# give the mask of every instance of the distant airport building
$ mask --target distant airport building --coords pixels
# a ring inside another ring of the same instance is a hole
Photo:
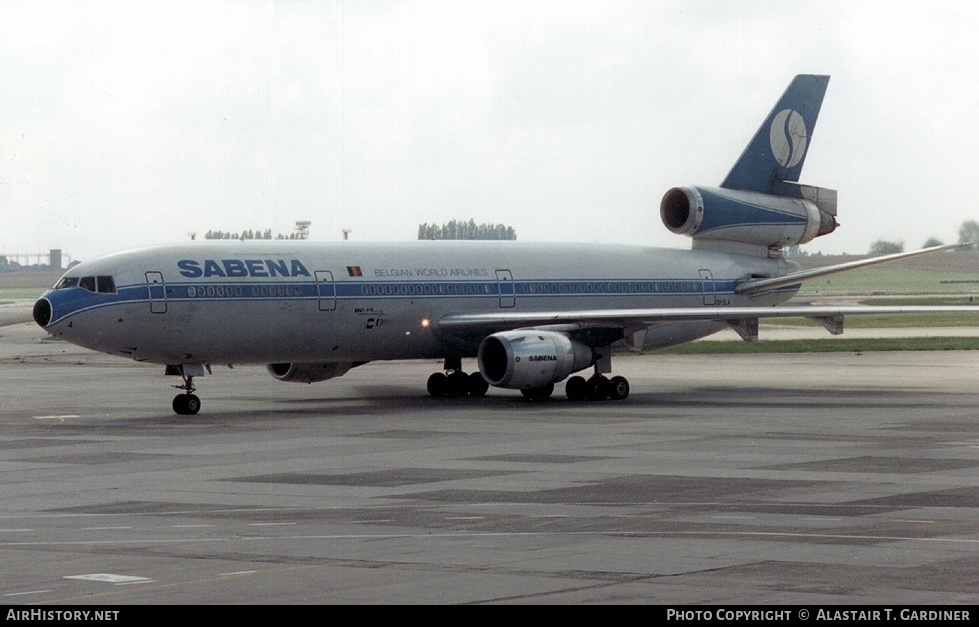
[[[36,252],[0,252],[0,258],[5,260],[7,265],[14,269],[18,267],[25,268],[29,268],[46,267],[52,270],[64,270],[62,249],[50,249],[48,253]]]

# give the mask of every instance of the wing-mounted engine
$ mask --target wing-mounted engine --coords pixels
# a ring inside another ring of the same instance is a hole
[[[690,187],[671,188],[662,198],[660,210],[662,222],[671,232],[689,236],[694,239],[694,248],[733,249],[729,244],[746,245],[757,249],[749,252],[768,256],[782,248],[806,243],[819,236],[833,232],[838,225],[836,218],[836,191],[828,189],[781,182],[776,187],[786,195],[720,188]]]
[[[329,362],[327,363],[274,363],[267,366],[268,372],[277,380],[290,382],[309,383],[322,381],[341,376],[350,370],[355,365],[351,363],[343,363]]]
[[[526,330],[515,330],[492,334],[482,341],[478,350],[478,360],[480,372],[489,384],[499,387],[514,389],[538,388],[561,381],[573,372],[586,368],[594,363],[596,356],[591,348],[572,340],[566,335],[550,331]]]

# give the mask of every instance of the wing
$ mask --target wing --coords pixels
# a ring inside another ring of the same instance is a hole
[[[769,318],[800,317],[817,321],[833,334],[842,334],[844,317],[848,315],[895,314],[972,313],[979,315],[979,307],[961,306],[792,306],[770,307],[704,307],[700,308],[668,308],[500,313],[452,314],[444,316],[432,325],[437,329],[451,333],[468,332],[493,333],[506,330],[529,328],[546,328],[558,331],[591,330],[620,331],[619,338],[630,335],[640,330],[659,325],[678,322],[711,321],[725,323],[736,331],[748,342],[758,338],[758,320]]]
[[[972,245],[970,242],[957,244],[942,245],[909,252],[897,253],[796,272],[777,277],[748,280],[736,286],[735,293],[741,295],[753,295],[775,290],[797,284],[805,280],[836,274],[874,265],[931,253],[950,250]]]
[[[742,307],[705,306],[699,307],[528,312],[498,312],[449,314],[432,323],[433,328],[451,334],[477,336],[513,329],[542,328],[565,332],[576,332],[582,340],[588,336],[581,331],[593,331],[591,344],[595,345],[632,337],[631,345],[641,344],[643,330],[660,325],[682,322],[712,321],[727,324],[749,342],[758,338],[758,320],[766,318],[801,317],[817,321],[833,334],[842,334],[845,315],[894,314],[979,313],[979,307],[957,306],[798,306]],[[915,251],[882,256],[792,273],[778,277],[749,279],[736,286],[734,292],[740,295],[755,295],[794,285],[806,280],[906,258],[972,245],[967,243],[937,246]]]

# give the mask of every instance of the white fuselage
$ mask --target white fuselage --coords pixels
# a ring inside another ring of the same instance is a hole
[[[482,333],[457,336],[438,331],[438,319],[448,314],[682,307],[772,306],[791,298],[793,288],[751,297],[734,295],[734,285],[751,277],[783,275],[796,267],[787,261],[714,252],[584,244],[421,241],[398,243],[232,242],[190,242],[125,251],[75,266],[43,298],[51,304],[48,332],[89,348],[138,360],[166,364],[310,362],[351,362],[474,355]],[[644,337],[643,346],[658,347],[689,341],[720,330],[724,323],[700,321],[654,325]],[[112,277],[104,292],[98,278]]]

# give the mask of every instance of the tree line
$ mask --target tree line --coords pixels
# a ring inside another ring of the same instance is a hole
[[[254,231],[249,229],[241,232],[234,232],[218,230],[210,230],[205,233],[205,239],[212,240],[286,240],[303,239],[295,232],[291,233],[287,236],[280,233],[273,238],[271,229],[265,229],[264,231],[256,230]]]
[[[967,246],[957,250],[961,251],[975,250],[975,244],[979,244],[979,222],[972,220],[963,222],[960,226],[958,241],[959,244],[973,244],[973,246]],[[870,246],[869,254],[874,255],[880,255],[904,252],[904,241],[891,241],[883,239],[879,239]],[[935,237],[930,237],[923,243],[923,248],[944,245],[943,241]]]
[[[465,222],[453,219],[449,222],[441,225],[424,223],[418,226],[418,240],[432,239],[443,240],[517,240],[516,233],[512,226],[485,223],[477,225],[473,219]]]

